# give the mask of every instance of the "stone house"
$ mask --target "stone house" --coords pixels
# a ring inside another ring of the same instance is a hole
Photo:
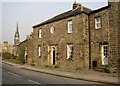
[[[0,43],[0,52],[2,53],[3,52],[7,52],[11,54],[12,54],[13,46],[8,43],[8,41],[4,41],[1,45]]]
[[[27,57],[33,60],[36,65],[36,66],[43,67],[46,65],[50,66],[59,65],[61,69],[65,70],[69,69],[73,69],[77,68],[86,69],[97,67],[97,68],[102,67],[107,67],[105,66],[112,67],[117,67],[118,65],[118,58],[120,58],[120,33],[120,29],[118,28],[119,18],[119,12],[118,10],[120,6],[120,4],[118,3],[109,2],[108,6],[106,6],[97,10],[93,10],[93,11],[85,7],[84,7],[80,4],[75,2],[73,5],[73,9],[58,15],[46,21],[39,24],[33,26],[33,30],[32,39],[29,39],[29,43],[31,41],[32,46],[31,51],[33,52],[28,53],[28,55],[32,53],[32,57]],[[27,47],[31,47],[30,45]]]

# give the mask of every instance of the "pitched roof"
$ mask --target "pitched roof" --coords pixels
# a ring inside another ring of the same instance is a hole
[[[56,21],[67,18],[73,16],[75,16],[79,14],[84,12],[85,13],[89,13],[91,10],[87,8],[84,7],[84,10],[82,12],[80,7],[78,7],[78,8],[71,10],[68,11],[60,14],[46,21],[39,24],[33,26],[33,28],[43,25]]]
[[[96,10],[91,11],[90,14],[91,14],[101,11],[110,7],[110,5],[103,7]]]
[[[85,7],[83,7],[83,11],[82,12],[80,7],[79,7],[75,9],[70,10],[66,12],[60,14],[54,17],[39,24],[33,26],[33,28],[43,25],[56,21],[67,18],[73,16],[75,16],[82,13],[89,14],[89,15],[100,11],[106,9],[110,7],[109,5],[107,6],[106,6],[96,10],[93,10],[93,11]]]
[[[18,46],[28,41],[27,40],[26,38],[25,40],[24,40],[18,44]]]

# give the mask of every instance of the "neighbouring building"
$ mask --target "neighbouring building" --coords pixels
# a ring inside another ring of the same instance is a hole
[[[21,42],[17,45],[17,49],[19,58],[25,59],[21,61],[23,62],[22,63],[26,62],[26,63],[30,65],[30,64],[34,63],[34,62],[33,58],[34,60],[33,55],[33,45],[34,41],[32,36],[33,34],[34,33],[29,33],[31,34],[26,36],[28,37],[23,41]],[[28,53],[29,53],[29,54],[28,55]],[[28,57],[29,57],[29,58],[28,59]]]
[[[27,49],[27,41],[28,37],[23,41],[20,42],[20,36],[19,31],[18,24],[17,22],[16,31],[14,37],[14,43],[13,48],[14,46],[13,51],[14,56],[20,57],[19,58],[22,64],[26,63],[24,62],[26,61],[27,62],[25,57],[25,53],[27,55],[28,50]]]
[[[110,67],[117,68],[118,66],[118,60],[120,57],[120,28],[119,29],[120,21],[120,13],[119,15],[120,9],[120,2],[110,2],[107,4],[109,5],[98,10],[92,11],[90,15],[89,14],[90,18],[90,42],[91,40],[90,44],[91,50],[90,48],[91,52],[90,50],[91,61],[93,65],[93,66],[98,67],[104,67],[106,65]]]
[[[20,42],[20,34],[19,34],[18,22],[16,27],[16,31],[14,36],[13,54],[14,54],[14,56],[16,56],[20,58],[22,64],[24,64],[25,61],[27,63],[29,61],[29,63],[33,63],[32,59],[31,59],[33,56],[32,56],[33,54],[32,53],[33,52],[32,49],[34,49],[32,48],[32,42],[33,40],[31,40],[32,39],[32,33],[30,35],[27,35],[27,38],[23,41]],[[26,60],[26,57],[28,57],[29,56],[29,58]],[[27,53],[29,53],[29,55]],[[32,48],[32,49],[31,48]],[[31,62],[30,62],[31,61]]]
[[[120,8],[120,3],[118,2],[109,2],[108,6],[95,10],[91,10],[85,7],[78,3],[74,2],[73,7],[72,9],[68,11],[58,15],[46,21],[39,24],[33,26],[33,33],[30,39],[28,45],[29,43],[28,49],[29,47],[28,54],[28,58],[32,59],[33,60],[29,62],[33,62],[37,65],[35,66],[43,67],[46,65],[50,66],[59,65],[61,69],[65,70],[70,69],[74,69],[79,67],[82,69],[86,69],[104,67],[110,67],[117,68],[118,66],[118,58],[120,58],[120,30],[119,26],[120,20],[120,16],[119,12]]]
[[[0,51],[1,53],[6,52],[12,54],[13,46],[8,43],[8,41],[4,41],[1,45],[0,43]]]

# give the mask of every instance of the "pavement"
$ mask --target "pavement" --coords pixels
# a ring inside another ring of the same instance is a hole
[[[56,70],[54,70],[50,69],[52,70],[45,68],[46,69],[37,68],[33,66],[28,65],[24,65],[16,64],[4,61],[1,61],[4,63],[15,66],[19,67],[23,69],[30,70],[43,73],[49,74],[53,75],[58,76],[69,78],[75,79],[88,81],[95,82],[104,83],[109,84],[118,85],[118,74],[112,74],[100,72],[98,72],[91,70],[86,72],[82,71],[84,72],[75,73],[62,71]]]

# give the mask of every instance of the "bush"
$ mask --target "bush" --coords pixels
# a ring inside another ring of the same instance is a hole
[[[3,60],[6,59],[10,59],[12,56],[13,55],[7,52],[3,52],[2,54],[2,58]]]
[[[19,54],[19,59],[17,60],[19,60],[21,64],[25,64],[25,60],[24,56],[25,50],[24,49],[20,51]]]
[[[55,68],[60,68],[60,66],[58,64],[53,67]]]
[[[35,64],[33,63],[29,64],[32,66],[35,66]]]
[[[17,64],[20,62],[16,59],[12,59],[11,57],[10,62]]]
[[[44,65],[45,68],[50,67],[48,65]]]
[[[17,59],[19,57],[12,55],[12,59]]]
[[[80,67],[76,67],[75,70],[81,70],[81,68]]]
[[[108,67],[110,68],[106,68],[105,71],[107,73],[116,73],[117,71],[117,69],[116,68]]]

